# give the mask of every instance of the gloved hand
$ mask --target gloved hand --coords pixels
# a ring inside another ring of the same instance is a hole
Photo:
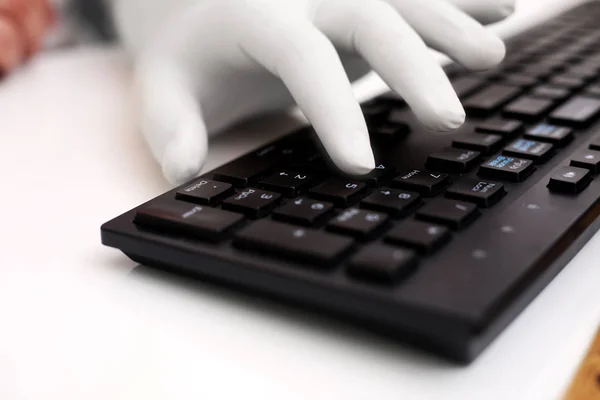
[[[38,50],[41,46],[45,35],[53,23],[54,17],[48,0],[0,0],[0,77],[12,71]]]
[[[457,7],[487,23],[500,20],[512,13],[514,0],[452,0],[457,6],[441,0],[114,0],[114,13],[122,40],[136,60],[135,86],[140,108],[141,128],[154,156],[161,165],[165,176],[172,183],[181,183],[192,178],[200,171],[207,154],[208,134],[216,133],[245,118],[266,112],[288,109],[296,103],[311,123],[332,160],[342,171],[355,175],[366,174],[375,167],[366,124],[350,83],[374,69],[391,88],[402,96],[425,126],[438,131],[452,130],[464,124],[465,113],[445,74],[426,45],[441,51],[468,68],[478,70],[487,69],[501,62],[505,54],[504,43]]]

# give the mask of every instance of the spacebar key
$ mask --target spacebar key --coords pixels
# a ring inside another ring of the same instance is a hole
[[[333,264],[346,254],[352,248],[353,240],[349,238],[312,229],[307,229],[268,220],[259,220],[238,231],[234,244],[239,247],[291,258],[298,259],[323,265]]]

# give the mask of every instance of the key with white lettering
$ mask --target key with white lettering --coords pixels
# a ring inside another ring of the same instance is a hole
[[[433,171],[442,171],[450,173],[465,173],[475,166],[481,154],[477,151],[471,150],[452,148],[445,148],[429,156],[426,164],[427,168]]]
[[[364,182],[337,179],[333,178],[328,180],[312,189],[309,192],[311,197],[333,202],[337,207],[344,207],[350,204],[366,190],[367,186]]]
[[[180,201],[165,201],[147,206],[138,210],[134,219],[134,223],[143,228],[149,228],[170,233],[179,234],[211,241],[219,241],[225,239],[228,233],[244,220],[244,216],[240,214],[223,210],[203,206],[199,206]]]
[[[313,174],[284,169],[282,169],[267,177],[258,183],[260,187],[269,190],[275,191],[281,193],[285,196],[292,197],[296,196],[301,192],[305,190],[315,182],[316,176]]]
[[[420,203],[420,196],[417,192],[412,192],[395,189],[383,188],[377,190],[360,202],[361,207],[367,209],[378,211],[391,215],[394,217],[402,217],[407,215],[415,209]]]
[[[313,266],[329,266],[334,264],[350,251],[354,242],[351,238],[308,228],[302,228],[278,222],[263,219],[252,223],[238,232],[235,239],[234,244],[239,247],[256,251],[262,254],[272,254],[308,262]]]
[[[405,170],[392,181],[392,186],[401,189],[417,192],[425,196],[434,196],[449,185],[450,179],[447,174],[420,170]]]
[[[260,218],[268,214],[272,209],[276,207],[281,199],[281,195],[276,193],[253,188],[247,188],[240,191],[234,195],[223,201],[222,205],[223,209],[229,210],[242,213],[251,218]]]
[[[320,222],[334,210],[334,205],[328,202],[310,199],[305,197],[301,197],[290,201],[286,204],[276,209],[273,213],[273,219],[308,226],[312,226]]]
[[[486,178],[515,182],[522,182],[534,172],[535,168],[531,160],[499,155],[482,164],[478,172],[479,175]]]
[[[369,187],[376,187],[380,186],[392,178],[396,175],[396,169],[393,165],[381,163],[377,163],[375,169],[365,177],[364,181],[366,182]]]
[[[233,186],[231,184],[205,179],[200,179],[180,190],[176,194],[176,198],[183,200],[206,205],[212,205],[217,203],[224,198],[230,195],[234,192]]]
[[[446,197],[457,200],[461,200],[477,204],[480,207],[491,207],[497,203],[506,195],[506,191],[504,187],[501,183],[486,181],[482,181],[469,178],[463,178],[451,186],[446,192]]]
[[[550,180],[547,186],[552,192],[567,194],[577,194],[584,190],[591,182],[593,178],[591,171],[587,169],[570,166],[566,167],[562,167]]]
[[[385,214],[373,211],[361,210],[357,208],[349,208],[344,211],[337,217],[332,220],[328,225],[328,230],[333,232],[345,234],[356,237],[360,239],[367,239],[372,237],[384,229],[389,219],[389,217]]]
[[[528,139],[517,139],[506,147],[503,151],[503,154],[507,155],[531,160],[537,163],[541,163],[545,162],[555,154],[554,147],[551,143],[542,142]]]

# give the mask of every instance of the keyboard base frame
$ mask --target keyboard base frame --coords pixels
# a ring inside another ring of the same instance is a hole
[[[117,248],[135,262],[160,270],[253,294],[279,301],[284,300],[288,305],[335,317],[352,325],[419,348],[435,356],[440,356],[459,365],[468,365],[512,322],[563,269],[600,229],[600,218],[595,218],[593,222],[583,228],[573,242],[559,255],[548,264],[533,282],[529,282],[517,296],[494,319],[482,332],[469,332],[462,327],[450,326],[441,330],[439,320],[407,325],[406,321],[412,319],[395,308],[381,309],[374,304],[343,292],[336,292],[298,280],[267,272],[261,274],[244,260],[227,259],[196,254],[193,250],[166,244],[159,236],[145,232],[141,235],[131,222],[134,214],[133,210],[103,225],[102,230],[102,243],[107,246]],[[600,214],[600,203],[588,213]],[[155,240],[143,236],[156,236]]]
[[[164,196],[173,197],[178,187],[102,225],[102,243],[120,250],[135,262],[162,270],[273,299],[349,322],[353,325],[420,348],[459,364],[469,364],[501,333],[566,266],[600,228],[600,179],[596,178],[584,192],[576,197],[547,197],[546,183],[558,167],[566,165],[571,155],[599,141],[600,121],[595,117],[596,122],[579,131],[569,143],[562,143],[560,154],[537,168],[537,183],[518,184],[506,183],[508,194],[491,214],[483,215],[478,223],[494,228],[499,221],[493,218],[494,213],[511,216],[505,223],[515,225],[519,234],[529,233],[528,240],[519,240],[517,235],[511,236],[508,247],[493,243],[500,252],[496,254],[495,263],[480,264],[474,269],[460,269],[480,237],[499,237],[489,230],[479,230],[479,235],[468,233],[470,229],[479,229],[476,224],[455,240],[455,246],[463,252],[438,253],[426,262],[441,266],[452,265],[451,275],[425,275],[431,278],[411,289],[408,281],[408,302],[396,302],[384,286],[375,291],[362,283],[348,285],[340,276],[344,270],[344,264],[337,268],[337,276],[321,270],[307,271],[308,265],[288,260],[250,253],[231,251],[230,241],[216,245],[183,237],[139,229],[133,222],[137,210]],[[423,165],[426,157],[438,148],[444,138],[416,133],[423,130],[406,109],[397,115],[413,131],[391,155],[393,159],[403,161],[412,168]],[[532,224],[526,227],[506,212],[511,206],[520,217],[519,208],[527,204],[540,204],[544,213],[526,220]],[[522,251],[528,242],[528,263],[510,255]],[[455,276],[459,276],[459,286],[450,292],[444,284]],[[489,267],[491,279],[471,280],[472,275],[481,277],[489,269],[480,269],[481,265]],[[468,121],[462,129],[463,133],[474,129],[473,121]],[[540,236],[552,242],[536,241],[537,232],[544,233]],[[423,264],[422,273],[434,271]],[[424,282],[435,282],[432,286],[423,286]],[[501,280],[510,275],[515,281]],[[546,232],[535,230],[546,226]],[[497,288],[504,288],[502,292],[494,293]],[[597,136],[590,141],[589,134]],[[473,173],[463,176],[474,178]],[[552,247],[539,247],[551,243]],[[454,65],[447,68],[452,73]],[[474,296],[461,296],[466,293]]]

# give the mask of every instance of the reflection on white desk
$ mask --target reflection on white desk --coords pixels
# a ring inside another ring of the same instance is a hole
[[[0,244],[0,399],[202,399],[247,398],[274,399],[550,399],[559,397],[583,356],[600,319],[600,235],[596,235],[562,273],[472,366],[465,368],[454,367],[375,336],[356,331],[328,319],[204,284],[162,274],[136,265],[120,253],[100,246],[99,229],[101,223],[169,189],[135,129],[128,87],[130,76],[129,67],[118,52],[112,49],[84,49],[46,55],[0,86],[0,158],[3,169]],[[211,169],[274,137],[292,126],[289,118],[273,118],[266,121],[256,121],[214,141],[207,168]],[[571,1],[523,1],[521,15],[498,29],[507,34],[533,21],[532,13],[553,12]],[[383,90],[381,82],[372,76],[356,89],[363,99]]]

